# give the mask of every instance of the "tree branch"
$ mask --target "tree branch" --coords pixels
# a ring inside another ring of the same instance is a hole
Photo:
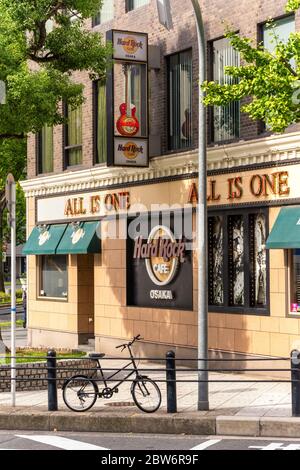
[[[25,134],[14,134],[6,133],[4,134],[0,134],[0,140],[9,139],[19,139],[21,140],[25,138]]]

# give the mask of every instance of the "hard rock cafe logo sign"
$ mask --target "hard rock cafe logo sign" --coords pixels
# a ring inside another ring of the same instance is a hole
[[[143,146],[139,146],[137,145],[133,142],[129,142],[125,144],[119,144],[118,147],[118,151],[123,153],[123,154],[128,160],[132,160],[136,159],[139,155],[142,155],[144,151]]]
[[[118,38],[117,44],[122,47],[127,54],[135,54],[139,49],[143,50],[143,43],[142,41],[138,41],[132,36],[128,36],[124,38]]]
[[[147,243],[143,243],[143,238],[138,238],[135,243],[134,252],[134,259],[144,259],[147,272],[152,282],[157,286],[161,287],[169,285],[175,277],[180,263],[185,262],[185,243],[182,241],[177,241],[169,228],[164,226],[157,226],[152,229],[148,238]],[[170,300],[174,299],[174,295],[172,291],[166,290],[152,290],[149,296],[153,299],[159,299]]]
[[[83,228],[78,228],[78,229],[74,231],[71,237],[72,239],[72,244],[75,245],[85,236],[85,232]]]
[[[48,242],[51,237],[51,235],[49,231],[47,230],[45,230],[41,232],[38,239],[39,239],[39,246],[43,246],[44,244]]]

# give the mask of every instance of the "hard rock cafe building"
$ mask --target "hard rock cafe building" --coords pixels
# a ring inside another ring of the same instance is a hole
[[[85,94],[86,100],[81,110],[67,110],[70,124],[53,129],[45,128],[40,135],[29,137],[29,178],[23,185],[27,200],[28,241],[24,249],[28,259],[28,316],[29,340],[32,346],[75,347],[94,339],[96,351],[116,353],[114,346],[138,333],[144,338],[137,347],[144,356],[160,355],[172,348],[181,356],[195,357],[197,345],[197,260],[193,242],[198,194],[197,181],[197,150],[192,144],[197,141],[197,50],[192,10],[181,12],[183,22],[190,27],[191,34],[180,48],[172,35],[179,31],[170,32],[160,25],[157,30],[166,43],[158,44],[157,35],[151,34],[149,24],[139,29],[142,33],[132,33],[128,22],[122,29],[120,20],[98,27],[108,31],[107,37],[114,42],[115,63],[103,91],[103,84],[86,81]],[[208,272],[209,350],[217,356],[287,356],[300,339],[300,187],[299,182],[300,134],[297,128],[283,135],[258,134],[248,138],[237,138],[237,133],[249,128],[237,105],[225,113],[215,110],[213,142],[209,143],[207,190],[208,212]],[[216,68],[230,46],[215,38],[208,24],[208,34]],[[154,2],[126,13],[140,16],[143,8],[155,15]],[[234,129],[231,119],[221,127],[229,112],[239,122]],[[158,131],[165,121],[164,134]]]

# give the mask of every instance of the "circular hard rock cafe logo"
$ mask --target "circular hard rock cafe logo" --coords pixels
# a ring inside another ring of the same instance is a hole
[[[51,237],[50,232],[47,230],[43,231],[39,236],[39,246],[43,246]]]
[[[179,261],[178,257],[173,256],[169,258],[158,256],[151,256],[145,260],[147,272],[152,282],[159,286],[165,286],[171,283],[175,276],[177,271]],[[168,241],[170,245],[177,244],[173,234],[170,229],[164,226],[157,226],[151,231],[148,240],[148,244],[155,245],[159,245],[161,240]]]
[[[83,228],[79,228],[74,232],[73,233],[71,237],[72,239],[72,244],[74,245],[76,244],[84,237],[85,233],[84,229]]]
[[[127,36],[129,37],[124,38],[123,43],[123,48],[125,52],[131,55],[136,53],[139,48],[139,45],[135,38],[131,36]]]
[[[138,146],[133,142],[129,142],[124,145],[124,147],[123,152],[125,157],[130,160],[133,160],[138,156],[139,152],[140,151]]]

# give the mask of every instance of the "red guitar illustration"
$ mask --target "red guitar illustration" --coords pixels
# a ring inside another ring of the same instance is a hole
[[[136,116],[136,107],[131,107],[131,81],[129,77],[131,73],[129,65],[124,65],[123,70],[125,75],[126,83],[125,87],[126,103],[122,103],[120,107],[120,111],[121,115],[117,121],[116,127],[118,131],[121,135],[129,137],[134,136],[139,132],[140,126],[139,122]]]

